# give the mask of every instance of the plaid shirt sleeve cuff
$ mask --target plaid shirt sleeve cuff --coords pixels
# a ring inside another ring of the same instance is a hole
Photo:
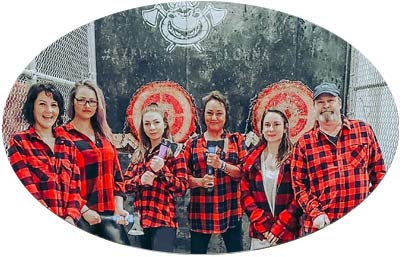
[[[81,208],[86,205],[87,201],[85,199],[81,198],[80,203]]]
[[[160,173],[162,173],[165,177],[169,177],[173,176],[173,174],[170,170],[165,164],[162,169],[161,168]]]
[[[137,176],[134,178],[134,183],[137,185],[142,185],[141,178],[141,176],[144,174],[141,174]]]
[[[81,215],[80,211],[68,211],[66,216],[70,216],[73,220],[75,224],[78,222],[81,217]]]
[[[287,231],[282,223],[278,220],[277,221],[277,222],[273,224],[273,225],[270,230],[270,231],[275,237],[282,238],[282,237],[286,232]]]
[[[223,173],[227,176],[230,176],[231,180],[236,181],[241,181],[242,177],[243,176],[237,177],[233,177],[229,175],[225,172],[220,169],[217,170],[222,173]],[[236,165],[232,164],[233,165],[238,168],[239,168],[240,173],[243,175],[242,164],[240,164]]]
[[[267,217],[265,217],[265,214],[263,210],[259,209],[260,210],[254,210],[251,214],[249,218],[250,222],[253,223],[253,226],[255,230],[259,233],[264,233],[269,230],[272,225],[270,221],[269,223]]]
[[[153,172],[154,173],[159,176],[159,177],[161,181],[162,182],[168,184],[170,183],[170,177],[174,176],[173,175],[169,169],[165,164],[157,173]]]
[[[138,190],[138,186],[142,185],[141,182],[141,176],[144,174],[142,173],[140,174],[130,178],[126,177],[124,182],[125,184],[125,192],[128,193],[134,192]]]
[[[253,227],[255,230],[256,231],[261,234],[262,234],[268,231],[269,230],[266,224],[264,223],[253,223]]]

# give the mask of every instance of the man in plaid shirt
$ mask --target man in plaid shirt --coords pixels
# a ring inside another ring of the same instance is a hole
[[[340,112],[342,105],[339,90],[335,84],[323,83],[315,87],[313,95],[314,105],[318,118],[315,126],[300,139],[295,147],[291,164],[293,190],[296,198],[304,211],[302,234],[311,233],[339,219],[359,204],[372,192],[382,179],[386,171],[381,151],[372,128],[365,122],[346,118]]]

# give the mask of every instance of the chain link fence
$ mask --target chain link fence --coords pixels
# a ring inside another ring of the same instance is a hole
[[[67,34],[53,43],[39,54],[20,75],[14,85],[7,100],[3,120],[3,138],[6,150],[8,146],[9,139],[15,132],[28,128],[21,114],[22,107],[30,86],[37,82],[51,82],[56,85],[61,92],[66,102],[71,88],[76,81],[86,78],[96,80],[94,23],[89,23]],[[396,151],[398,139],[398,115],[394,100],[390,91],[382,77],[371,63],[354,48],[351,54],[350,80],[346,108],[348,117],[360,119],[365,121],[372,125],[382,149],[386,164],[388,169],[392,162]],[[187,253],[189,231],[187,225],[187,221],[180,221],[180,225],[185,224],[178,231],[178,252]],[[215,249],[211,252],[223,252],[224,245],[221,238],[213,238]],[[178,203],[178,212],[186,217],[187,198]],[[249,248],[249,239],[247,235],[248,223],[246,215],[243,224],[243,232],[246,239],[245,249]],[[128,211],[132,201],[130,197],[126,204]],[[134,246],[140,243],[135,241]]]
[[[10,137],[17,131],[25,130],[29,126],[24,120],[22,116],[22,108],[26,98],[28,90],[32,84],[40,82],[51,82],[60,90],[66,103],[66,110],[68,107],[68,97],[72,86],[79,80],[89,78],[96,81],[95,45],[94,24],[93,22],[81,27],[65,35],[50,45],[39,54],[18,77],[11,91],[7,100],[3,117],[3,125],[2,129],[3,141],[7,150]],[[64,114],[64,120],[68,119]]]
[[[74,82],[86,78],[96,79],[94,31],[94,23],[90,23],[67,34],[53,43],[37,56],[34,61],[35,66],[34,69],[39,73],[49,75],[61,79]]]
[[[387,170],[390,167],[396,152],[398,141],[398,113],[394,99],[386,83],[376,68],[369,62],[367,58],[357,51],[356,49],[352,48],[351,56],[350,79],[347,102],[347,116],[365,121],[371,125],[375,133],[383,153],[384,158]]]

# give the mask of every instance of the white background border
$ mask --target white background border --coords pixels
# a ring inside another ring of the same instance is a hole
[[[161,255],[135,248],[122,246],[94,237],[71,226],[52,215],[37,202],[32,197],[22,186],[11,169],[2,144],[0,144],[0,159],[2,168],[0,172],[0,256],[7,256],[81,256],[134,256],[140,254],[148,256]],[[1,1],[0,12],[1,35],[0,46],[0,111],[2,116],[6,99],[15,79],[28,63],[46,47],[59,38],[74,29],[95,19],[131,8],[158,3],[162,1],[129,1],[125,0],[111,1],[84,1],[80,0],[58,1],[39,0],[33,1]],[[297,16],[316,24],[336,34],[353,45],[375,65],[390,87],[398,106],[400,78],[400,41],[399,30],[400,20],[396,1],[350,1],[342,0],[328,1],[309,0],[299,1],[279,0],[259,1],[229,1],[232,2],[245,3],[273,9]],[[323,230],[306,237],[284,245],[251,253],[258,256],[350,256],[377,256],[389,253],[399,254],[399,203],[400,191],[398,152],[388,174],[374,193],[361,205],[339,221]],[[243,254],[250,256],[250,251]]]

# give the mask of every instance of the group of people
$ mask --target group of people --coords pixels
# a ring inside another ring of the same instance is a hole
[[[264,111],[261,121],[261,139],[257,145],[248,150],[242,133],[228,133],[229,104],[227,98],[218,91],[213,91],[203,98],[199,116],[206,129],[204,133],[188,139],[183,151],[177,153],[164,146],[173,141],[165,111],[156,102],[146,106],[142,111],[139,132],[139,144],[125,172],[121,168],[113,142],[111,130],[106,121],[106,107],[102,91],[93,81],[85,80],[77,83],[70,93],[68,114],[70,119],[66,124],[62,124],[64,101],[59,91],[52,84],[36,84],[30,88],[23,110],[23,115],[30,125],[27,130],[16,133],[10,140],[9,159],[18,177],[35,198],[57,215],[80,228],[109,240],[126,245],[130,244],[124,228],[129,213],[124,209],[123,202],[127,194],[134,194],[134,209],[138,211],[144,234],[141,238],[142,248],[167,252],[174,252],[178,224],[177,219],[176,196],[182,196],[189,190],[188,220],[190,229],[191,253],[206,254],[211,236],[218,233],[223,237],[227,252],[243,251],[242,226],[242,216],[245,211],[250,221],[248,231],[251,238],[251,249],[259,249],[283,243],[318,230],[342,217],[366,198],[382,179],[386,171],[381,151],[371,127],[364,122],[347,118],[341,114],[342,103],[339,90],[335,84],[323,83],[315,87],[313,97],[317,118],[314,128],[307,132],[293,145],[290,139],[289,120],[282,110],[271,108]]]

